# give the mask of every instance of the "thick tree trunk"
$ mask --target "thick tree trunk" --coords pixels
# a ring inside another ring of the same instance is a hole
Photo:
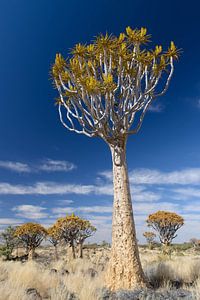
[[[106,277],[107,286],[114,291],[121,289],[134,289],[148,286],[148,284],[142,269],[141,265],[136,237],[134,220],[133,217],[132,204],[131,200],[130,189],[126,161],[126,142],[117,147],[111,147],[113,166],[114,201],[113,208],[112,233],[112,242],[111,255],[108,267],[108,271]]]
[[[57,245],[54,246],[55,260],[58,260],[58,256]]]
[[[73,241],[71,244],[72,252],[72,256],[74,260],[76,258],[75,251],[75,247]]]
[[[28,260],[33,260],[35,256],[35,249],[30,249],[28,253]]]
[[[80,242],[79,245],[79,258],[83,258],[83,242]]]

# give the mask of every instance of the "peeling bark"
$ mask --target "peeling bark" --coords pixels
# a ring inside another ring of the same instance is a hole
[[[148,283],[143,272],[141,265],[136,237],[134,220],[133,217],[132,204],[131,200],[130,189],[126,161],[126,141],[121,146],[111,146],[112,159],[113,163],[113,172],[114,194],[112,229],[112,241],[111,256],[108,267],[108,271],[106,277],[107,286],[113,291],[121,289],[131,289],[143,287],[147,287]]]

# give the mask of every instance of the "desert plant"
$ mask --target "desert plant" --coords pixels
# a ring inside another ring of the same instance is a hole
[[[96,232],[96,228],[93,226],[91,224],[88,220],[81,219],[79,222],[79,230],[77,234],[76,241],[79,246],[79,258],[83,258],[83,244],[86,239],[90,237]]]
[[[152,228],[158,232],[160,241],[163,245],[167,246],[171,244],[172,240],[176,237],[177,237],[176,233],[179,228],[184,225],[184,219],[180,216],[177,214],[173,212],[163,211],[157,211],[156,213],[152,214],[149,215],[147,221],[148,226],[152,227]]]
[[[82,219],[74,214],[71,215],[66,215],[66,217],[59,218],[56,222],[55,225],[60,235],[60,239],[63,240],[71,247],[72,251],[72,255],[74,259],[76,258],[75,249],[77,242],[80,246],[80,254],[82,254],[82,246],[85,239],[90,236],[96,231],[95,227],[92,226],[89,221]]]
[[[117,37],[110,35],[99,35],[93,43],[88,45],[77,44],[72,51],[72,56],[65,60],[61,54],[57,54],[52,70],[53,82],[59,93],[59,97],[56,101],[58,108],[61,123],[68,130],[91,137],[101,137],[110,147],[113,164],[113,173],[114,193],[113,216],[112,243],[111,256],[107,273],[107,285],[113,290],[122,289],[129,289],[146,286],[147,282],[141,266],[136,238],[126,160],[126,148],[128,136],[138,132],[142,124],[145,114],[152,103],[158,97],[162,95],[167,91],[174,69],[174,61],[179,57],[179,51],[172,41],[167,51],[163,52],[162,46],[156,46],[154,50],[144,49],[144,45],[148,43],[150,38],[145,28],[133,29],[126,27],[126,33],[122,33]]]
[[[31,223],[26,223],[21,225],[16,228],[15,235],[19,240],[21,240],[28,253],[28,259],[30,260],[34,258],[35,256],[35,250],[41,243],[46,236],[47,234],[47,232],[45,228],[39,224],[29,222]]]
[[[103,240],[100,245],[101,247],[106,248],[111,246],[110,243],[104,240]]]
[[[0,255],[4,256],[7,259],[5,260],[9,260],[11,257],[12,253],[14,249],[18,244],[18,240],[15,236],[14,234],[15,232],[15,228],[11,226],[8,226],[4,231],[0,233],[0,244],[1,242],[0,251]]]
[[[58,254],[57,247],[61,239],[61,233],[59,228],[54,224],[55,225],[53,225],[49,228],[47,230],[47,238],[49,241],[54,247],[55,255],[55,259],[58,260]]]
[[[147,231],[149,232],[144,232],[143,235],[146,239],[147,243],[149,247],[149,249],[152,249],[155,237],[156,237],[156,234],[153,232]]]
[[[200,240],[199,240],[195,238],[191,238],[190,241],[190,242],[195,250],[200,249]]]

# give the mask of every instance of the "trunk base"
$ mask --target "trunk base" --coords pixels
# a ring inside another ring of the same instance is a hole
[[[150,288],[150,285],[145,277],[143,272],[139,265],[134,265],[138,263],[133,261],[129,263],[125,259],[121,261],[116,260],[112,255],[111,259],[108,264],[108,267],[106,273],[106,285],[111,291],[124,290],[132,290],[140,288]]]
[[[111,148],[113,164],[113,173],[114,195],[113,211],[112,230],[112,242],[111,255],[106,276],[106,283],[108,288],[114,291],[125,289],[127,290],[139,288],[145,288],[149,286],[142,269],[136,237],[135,226],[133,216],[131,196],[127,170],[125,144],[122,146]]]

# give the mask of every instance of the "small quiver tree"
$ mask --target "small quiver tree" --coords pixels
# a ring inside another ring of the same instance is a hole
[[[83,258],[83,244],[86,239],[90,237],[96,232],[96,228],[95,227],[91,225],[91,223],[87,220],[82,219],[82,222],[80,222],[79,226],[79,232],[78,230],[76,241],[79,246],[79,258]]]
[[[58,231],[59,229],[61,241],[62,240],[63,240],[71,247],[72,251],[72,256],[74,259],[76,258],[75,247],[77,243],[82,244],[87,237],[92,234],[92,233],[95,229],[89,226],[91,225],[86,220],[82,219],[74,214],[61,218],[59,218],[55,224],[56,227]]]
[[[147,282],[141,265],[136,237],[126,159],[126,148],[128,137],[138,132],[141,127],[145,115],[152,102],[167,91],[174,71],[174,61],[179,57],[179,51],[172,41],[167,51],[163,52],[162,46],[156,46],[154,50],[143,47],[150,41],[150,36],[145,28],[135,29],[127,27],[126,32],[116,36],[106,34],[97,36],[94,42],[88,45],[77,44],[72,51],[72,56],[65,60],[61,54],[57,54],[52,70],[53,82],[59,93],[59,98],[56,99],[61,123],[68,130],[91,137],[100,137],[106,142],[110,149],[113,165],[113,175],[114,193],[111,254],[107,272],[107,286],[113,290],[138,288],[147,286]]]
[[[47,234],[47,232],[45,228],[39,224],[35,223],[25,223],[24,225],[18,226],[15,232],[15,236],[22,241],[23,244],[28,253],[28,259],[31,260],[35,257],[35,249],[39,246],[46,236]]]
[[[194,249],[195,250],[199,250],[200,248],[200,240],[195,238],[192,238],[191,237],[190,242],[192,245]]]
[[[12,253],[14,249],[14,248],[18,246],[18,240],[16,236],[15,238],[15,228],[11,226],[8,226],[4,231],[0,233],[0,245],[1,243],[0,250],[0,255],[4,256],[7,259],[5,260],[9,260],[11,257]]]
[[[152,228],[158,232],[159,238],[161,243],[166,246],[169,246],[174,238],[177,237],[176,233],[179,228],[184,225],[184,220],[182,217],[175,213],[166,211],[157,211],[156,213],[152,214],[149,215],[147,221],[148,226],[152,227]]]
[[[57,261],[58,259],[58,254],[57,247],[59,243],[61,238],[60,230],[54,223],[54,225],[49,228],[48,227],[47,234],[48,234],[47,238],[52,245],[54,246],[55,258]]]
[[[153,247],[154,240],[156,236],[157,235],[153,232],[147,231],[149,232],[144,232],[143,235],[146,239],[147,243],[149,247],[149,249],[152,249]]]

